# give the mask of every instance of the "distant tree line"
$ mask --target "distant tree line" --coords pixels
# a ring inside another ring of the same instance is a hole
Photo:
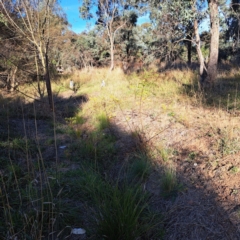
[[[41,85],[44,78],[48,93],[51,107],[51,86],[50,79],[56,72],[57,67],[61,66],[66,70],[79,69],[93,67],[104,67],[109,66],[111,71],[117,66],[121,66],[125,72],[138,71],[143,67],[147,68],[153,63],[160,66],[163,62],[169,65],[173,65],[177,59],[189,65],[193,62],[199,62],[199,82],[202,88],[211,88],[216,80],[219,61],[223,60],[235,62],[239,61],[240,23],[240,0],[232,0],[229,5],[226,0],[139,0],[83,0],[79,8],[80,16],[85,19],[95,18],[95,26],[79,34],[70,31],[66,17],[57,0],[0,0],[0,74],[6,76],[8,90],[13,91],[20,83],[34,81],[38,83],[39,96],[43,96]],[[143,16],[148,16],[149,21],[138,25],[138,20]],[[201,26],[206,25],[206,18],[209,22],[209,30],[201,32]]]

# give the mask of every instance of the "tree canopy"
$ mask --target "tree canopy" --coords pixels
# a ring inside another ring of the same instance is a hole
[[[142,64],[146,69],[153,63],[159,64],[163,62],[172,67],[177,59],[189,65],[193,62],[199,61],[200,84],[212,85],[217,77],[218,54],[220,51],[220,58],[225,58],[226,54],[238,52],[239,42],[239,0],[232,0],[230,6],[224,0],[176,0],[172,1],[164,0],[160,1],[120,0],[83,0],[79,7],[80,16],[85,19],[95,19],[95,26],[79,34],[74,33],[68,29],[68,23],[65,15],[57,1],[51,0],[40,0],[6,1],[0,0],[1,15],[0,13],[1,42],[6,46],[0,53],[3,58],[1,68],[9,72],[9,79],[14,78],[13,73],[21,71],[20,66],[28,66],[26,72],[31,75],[46,75],[46,54],[50,63],[50,70],[59,65],[67,69],[106,66],[113,70],[116,65],[124,67],[126,73],[136,65]],[[147,16],[147,22],[140,22],[143,16]],[[204,25],[205,33],[200,30]],[[29,54],[21,54],[24,52]]]

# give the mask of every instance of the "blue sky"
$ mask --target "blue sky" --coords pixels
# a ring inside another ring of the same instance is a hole
[[[72,31],[79,33],[87,29],[87,24],[91,24],[93,26],[95,22],[95,21],[93,18],[91,21],[87,21],[80,18],[79,10],[80,2],[79,0],[59,0],[61,7],[62,5],[63,10],[67,15],[68,22],[72,25]],[[138,19],[138,23],[140,24],[149,21],[149,20],[148,16],[143,16]]]
[[[79,0],[59,0],[60,4],[67,15],[68,20],[69,22],[72,26],[72,31],[79,33],[87,29],[87,24],[91,26],[93,26],[95,22],[95,21],[93,18],[91,21],[87,21],[80,18],[79,10],[80,2]],[[149,17],[147,16],[142,16],[144,17],[139,17],[138,22],[138,24],[141,24],[149,21]],[[208,29],[209,24],[209,20],[205,20],[203,24],[202,25],[202,29],[200,29],[200,32]],[[229,4],[230,0],[227,0],[227,4]]]
[[[72,30],[77,33],[79,33],[87,29],[87,21],[83,20],[79,17],[79,8],[80,4],[79,0],[59,0],[61,7],[62,5],[63,10],[67,15],[68,22],[72,25]],[[91,22],[94,24],[94,21]]]

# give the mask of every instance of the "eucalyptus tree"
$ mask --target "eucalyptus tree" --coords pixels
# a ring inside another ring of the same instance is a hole
[[[114,70],[115,60],[115,45],[116,35],[120,29],[126,26],[127,20],[128,15],[131,10],[129,2],[126,0],[83,0],[81,5],[79,9],[81,17],[85,19],[96,18],[96,25],[101,25],[106,31],[108,37],[110,48],[109,46],[111,61],[110,70]],[[96,10],[94,13],[94,8]]]
[[[109,57],[109,50],[108,43],[105,36],[101,26],[95,26],[94,28],[86,32],[81,33],[78,37],[76,43],[77,48],[79,52],[80,61],[81,63],[81,67],[88,68],[94,66],[102,66],[106,65],[107,60]]]
[[[178,0],[170,1],[166,0],[158,1],[151,0],[152,8],[155,7],[155,15],[153,17],[159,21],[161,26],[160,30],[165,37],[165,39],[169,36],[169,42],[179,42],[183,39],[191,41],[195,44],[197,52],[200,65],[200,82],[202,87],[210,87],[214,84],[217,74],[217,69],[219,46],[219,33],[220,29],[219,24],[219,7],[223,6],[227,2],[223,0]],[[207,16],[209,16],[210,22],[210,29],[211,35],[209,60],[207,66],[204,60],[203,54],[201,50],[201,41],[199,31],[199,22]],[[184,32],[181,33],[183,26],[187,26],[191,21],[194,32],[193,36],[191,40],[186,36]],[[172,30],[168,34],[168,29]],[[177,32],[178,33],[177,37],[175,37]]]
[[[133,11],[134,12],[129,12],[129,14],[127,18],[126,19],[126,24],[124,28],[120,29],[116,39],[116,43],[118,52],[118,55],[121,61],[125,61],[128,62],[132,56],[136,57],[137,51],[137,46],[136,42],[137,42],[136,36],[134,33],[134,29],[136,26],[138,17],[136,13]]]
[[[154,40],[152,43],[153,47],[152,50],[155,51],[155,56],[166,61],[171,62],[179,55],[182,44],[184,40],[187,44],[193,40],[189,37],[192,35],[193,28],[191,8],[191,3],[188,1],[181,1],[177,0],[173,1],[156,1],[152,0],[150,6],[150,18],[153,25],[153,33],[155,33]]]

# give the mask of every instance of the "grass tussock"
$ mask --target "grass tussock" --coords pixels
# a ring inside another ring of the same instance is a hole
[[[161,181],[161,185],[162,195],[165,197],[176,197],[177,194],[182,188],[181,184],[178,181],[176,174],[176,170],[171,166],[167,166],[164,170]]]

